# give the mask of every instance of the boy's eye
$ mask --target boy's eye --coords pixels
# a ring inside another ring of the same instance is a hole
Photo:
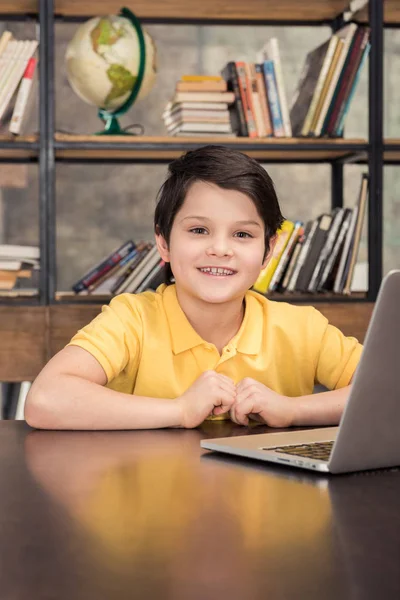
[[[191,229],[190,232],[197,234],[202,234],[206,232],[206,229],[202,227],[198,227]]]
[[[235,235],[241,238],[252,238],[253,236],[247,232],[241,231],[239,233],[238,231]]]

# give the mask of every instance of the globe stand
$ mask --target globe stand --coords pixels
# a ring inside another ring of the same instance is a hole
[[[135,135],[137,134],[130,133],[121,128],[118,119],[113,115],[107,114],[109,115],[101,115],[99,110],[99,117],[104,121],[105,125],[104,130],[96,133],[96,135]]]
[[[137,78],[129,96],[123,105],[113,112],[103,109],[99,109],[98,114],[99,118],[105,123],[105,127],[103,131],[97,132],[96,135],[136,135],[138,134],[128,132],[121,128],[117,117],[121,116],[127,112],[131,107],[136,99],[140,90],[144,76],[146,56],[146,52],[144,34],[138,19],[128,8],[125,7],[120,10],[119,16],[124,17],[130,21],[138,36],[139,48],[139,66]]]

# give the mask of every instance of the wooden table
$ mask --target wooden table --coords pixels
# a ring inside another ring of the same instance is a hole
[[[230,424],[210,423],[195,431],[171,430],[120,432],[51,432],[31,430],[24,422],[0,422],[0,568],[1,598],[5,600],[128,600],[136,599],[211,600],[215,599],[282,600],[400,599],[400,473],[399,469],[330,477],[277,466],[267,466],[244,459],[215,456],[199,449],[200,438],[261,432],[268,428],[247,429]]]

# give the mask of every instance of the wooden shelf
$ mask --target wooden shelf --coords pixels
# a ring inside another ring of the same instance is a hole
[[[182,21],[222,21],[226,22],[245,21],[253,22],[292,21],[316,23],[332,20],[348,8],[349,0],[279,0],[248,0],[244,2],[240,0],[203,0],[199,2],[184,0],[136,0],[132,7],[136,15],[143,20],[156,22],[161,20]],[[65,17],[87,17],[99,15],[118,14],[123,3],[119,0],[54,0],[54,8],[55,14]],[[38,14],[38,0],[2,0],[0,4],[0,14],[11,15]],[[396,0],[384,0],[384,24],[393,24],[400,23],[400,3]],[[365,8],[356,15],[357,21],[368,22],[368,9]]]
[[[236,137],[179,137],[160,136],[156,137],[144,136],[109,136],[75,135],[56,133],[55,138],[56,158],[60,160],[126,160],[133,159],[147,161],[166,161],[177,158],[188,150],[206,144],[222,144],[242,151],[256,159],[270,161],[301,162],[320,162],[349,158],[359,155],[359,160],[365,160],[367,153],[367,142],[362,139],[313,139],[271,138],[255,139]]]
[[[160,19],[189,20],[225,20],[229,21],[246,20],[252,21],[281,20],[318,21],[332,19],[348,7],[348,0],[309,0],[305,1],[293,0],[248,0],[244,2],[240,0],[204,0],[197,2],[190,0],[136,0],[131,6],[138,18],[156,20]],[[113,14],[117,14],[123,5],[120,0],[54,0],[54,8],[55,14],[65,16],[89,16]],[[0,14],[12,14],[37,13],[39,0],[1,0]]]
[[[400,163],[400,139],[391,138],[393,139],[386,139],[384,143],[384,162]]]
[[[28,160],[37,159],[39,150],[38,139],[37,135],[22,136],[0,135],[0,159],[3,160],[24,159]]]

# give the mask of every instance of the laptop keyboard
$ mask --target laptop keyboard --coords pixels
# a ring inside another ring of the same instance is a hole
[[[264,450],[273,451],[292,455],[321,460],[328,460],[333,446],[334,441],[330,441],[326,442],[317,442],[306,444],[290,445],[279,447],[269,447],[261,448]]]

